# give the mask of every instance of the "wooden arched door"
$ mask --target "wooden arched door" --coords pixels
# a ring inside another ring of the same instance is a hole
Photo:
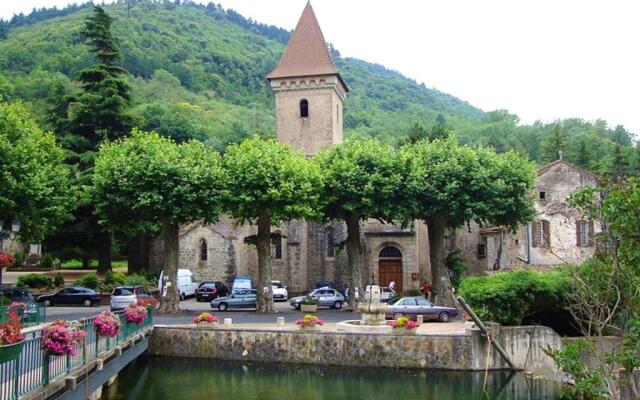
[[[403,289],[402,255],[400,250],[393,246],[389,246],[382,249],[379,254],[379,284],[382,286],[389,286],[390,282],[395,281],[395,292],[400,293]]]

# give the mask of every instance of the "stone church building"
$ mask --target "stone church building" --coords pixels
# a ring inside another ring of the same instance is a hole
[[[490,270],[516,264],[556,264],[583,259],[593,254],[592,237],[594,230],[593,221],[582,221],[566,204],[568,194],[579,187],[598,184],[594,176],[559,160],[539,170],[537,184],[538,195],[536,219],[515,234],[510,234],[499,227],[472,227],[449,232],[446,245],[449,251],[459,250],[473,273],[480,274]],[[278,141],[288,144],[309,156],[343,141],[343,108],[349,89],[340,75],[331,56],[311,5],[307,4],[278,65],[266,77],[275,96],[276,136]],[[317,281],[331,281],[340,289],[347,278],[347,252],[337,246],[345,239],[346,230],[343,224],[324,225],[305,221],[293,221],[273,229],[283,237],[272,245],[272,277],[288,286],[290,293],[302,293],[313,287]],[[418,221],[406,229],[372,220],[362,223],[362,271],[366,282],[372,275],[375,281],[384,286],[393,280],[399,290],[416,290],[424,280],[430,280],[429,246],[426,225]],[[219,223],[211,224],[194,223],[180,227],[180,267],[192,270],[197,280],[219,280],[228,282],[236,275],[250,275],[257,279],[257,252],[255,246],[245,243],[245,237],[257,234],[257,226],[239,225],[229,218],[223,218]],[[155,241],[150,252],[150,265],[162,265],[160,243]]]

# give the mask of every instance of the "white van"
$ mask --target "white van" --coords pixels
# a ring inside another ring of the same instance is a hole
[[[240,290],[248,290],[253,289],[256,287],[254,282],[253,280],[250,276],[246,275],[239,275],[237,276],[236,276],[232,284],[232,293],[234,293]]]
[[[178,269],[177,279],[178,283],[178,291],[180,299],[183,300],[189,296],[194,296],[197,286],[197,284],[191,271],[187,269]],[[158,288],[162,288],[162,296],[164,297],[167,292],[167,288],[166,284],[168,281],[168,277],[165,278],[164,271],[162,271],[158,283]]]

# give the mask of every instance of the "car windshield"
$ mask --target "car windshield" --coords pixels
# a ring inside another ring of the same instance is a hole
[[[126,296],[133,295],[133,289],[131,288],[115,288],[112,295],[115,296]]]
[[[215,284],[213,283],[202,283],[200,286],[200,288],[206,288],[210,289],[215,287]]]
[[[399,303],[400,300],[402,300],[402,298],[393,298],[395,299],[391,299],[388,304],[392,305],[398,303]]]
[[[283,288],[283,284],[282,283],[277,281],[273,281],[272,283],[272,287],[275,288]]]

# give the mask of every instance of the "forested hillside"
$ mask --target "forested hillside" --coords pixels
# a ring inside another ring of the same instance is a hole
[[[270,136],[274,130],[273,101],[264,76],[275,66],[288,39],[289,31],[257,23],[211,3],[206,6],[188,2],[155,1],[132,1],[130,11],[125,2],[105,6],[105,10],[114,18],[113,32],[123,55],[122,64],[130,73],[127,79],[132,88],[133,104],[131,112],[137,126],[181,140],[196,138],[220,149],[253,133]],[[540,163],[555,158],[561,148],[568,160],[600,173],[623,169],[630,174],[640,169],[640,153],[633,146],[633,136],[622,127],[611,128],[603,121],[589,122],[573,119],[547,124],[520,125],[516,116],[504,111],[486,113],[455,97],[424,86],[382,66],[351,58],[343,58],[332,48],[337,65],[351,91],[345,106],[346,136],[374,136],[388,142],[401,142],[409,136],[419,136],[436,125],[455,131],[460,141],[466,144],[494,146],[498,151],[514,149]],[[65,110],[78,91],[78,71],[95,62],[79,31],[91,7],[81,5],[58,9],[41,9],[0,24],[0,95],[6,100],[23,100],[43,127],[60,133],[64,130]]]

